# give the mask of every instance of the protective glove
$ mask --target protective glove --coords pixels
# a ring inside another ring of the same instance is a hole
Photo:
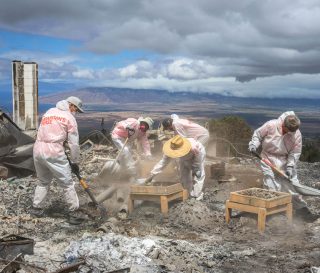
[[[287,167],[285,174],[287,175],[289,179],[292,179],[293,175],[293,167]]]
[[[133,128],[127,127],[126,128],[128,134],[128,138],[132,136],[133,134],[134,136],[135,130]]]
[[[75,174],[79,174],[80,172],[79,165],[75,163],[70,163],[71,169],[71,171]]]
[[[257,152],[257,149],[255,145],[251,144],[249,144],[248,150],[250,151],[248,152],[255,153]]]
[[[200,177],[201,179],[201,171],[200,170],[196,170],[193,172],[193,176],[194,176],[199,179]]]
[[[154,175],[150,175],[145,181],[145,183],[144,181],[145,185],[151,185],[151,183],[154,177]]]

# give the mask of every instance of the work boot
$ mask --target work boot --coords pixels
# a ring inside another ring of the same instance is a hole
[[[196,198],[197,201],[199,201],[203,200],[204,194],[202,191],[201,194],[197,197]]]
[[[68,213],[68,217],[67,222],[72,225],[77,225],[81,224],[87,220],[88,219],[87,215],[78,210],[74,210],[76,211],[71,211]]]
[[[43,217],[44,215],[44,209],[40,208],[32,207],[29,211],[30,214],[35,217]]]
[[[316,215],[311,212],[308,207],[303,207],[303,208],[296,210],[296,211],[295,215],[299,217],[306,222],[311,223],[313,222],[319,218],[319,215]]]

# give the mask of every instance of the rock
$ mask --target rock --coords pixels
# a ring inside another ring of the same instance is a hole
[[[208,268],[212,268],[217,264],[215,262],[211,261],[207,261],[206,265]]]
[[[2,166],[0,166],[0,179],[7,179],[8,175],[8,169],[6,167]]]

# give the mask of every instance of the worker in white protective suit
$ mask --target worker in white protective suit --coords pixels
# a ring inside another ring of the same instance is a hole
[[[163,152],[164,154],[161,160],[155,165],[145,183],[147,184],[151,183],[152,179],[164,169],[169,163],[171,159],[179,159],[179,166],[181,182],[184,188],[187,189],[190,195],[200,201],[203,197],[203,188],[205,177],[205,172],[204,165],[206,154],[204,146],[198,141],[192,138],[184,138],[179,135],[172,138],[165,143],[163,147]]]
[[[82,103],[80,99],[76,97],[70,97],[65,100],[59,101],[54,108],[50,109],[43,115],[34,146],[33,154],[35,167],[39,182],[35,190],[33,202],[33,208],[31,213],[37,216],[41,216],[43,212],[44,203],[49,192],[51,182],[54,177],[60,186],[64,189],[64,194],[65,200],[68,205],[68,209],[71,216],[79,207],[79,200],[75,189],[74,182],[72,178],[71,171],[80,171],[78,166],[80,153],[79,144],[79,137],[77,123],[74,116],[76,112],[83,112],[82,107]],[[71,165],[68,162],[64,147],[66,141],[70,149],[71,159],[70,157]]]
[[[123,147],[123,149],[119,157],[119,162],[121,167],[125,169],[128,174],[132,177],[136,177],[136,168],[135,163],[132,155],[131,146],[136,139],[141,146],[143,151],[143,156],[146,158],[151,158],[150,144],[148,140],[147,133],[148,130],[151,130],[154,122],[150,117],[140,117],[139,119],[129,118],[125,120],[118,122],[115,126],[111,134],[112,140],[115,145],[120,152]],[[125,145],[127,139],[128,144]]]
[[[162,121],[162,125],[164,130],[167,130],[174,131],[177,136],[177,134],[185,138],[192,138],[198,141],[204,145],[206,147],[207,144],[209,140],[209,131],[205,128],[198,124],[190,121],[186,119],[182,119],[177,115],[172,113],[171,117]]]
[[[281,170],[293,181],[299,182],[297,176],[296,165],[301,153],[302,147],[302,137],[299,129],[300,125],[300,121],[293,111],[284,112],[278,119],[271,120],[267,122],[255,131],[249,144],[249,152],[256,152],[259,147],[262,146],[261,158],[267,160],[274,166]],[[297,214],[305,218],[306,221],[314,218],[308,208],[306,202],[302,199],[301,195],[297,193],[293,185],[283,177],[275,175],[270,166],[269,166],[263,161],[261,161],[261,166],[264,176],[264,187],[268,189],[277,191],[288,192],[292,194],[293,206],[297,210]]]

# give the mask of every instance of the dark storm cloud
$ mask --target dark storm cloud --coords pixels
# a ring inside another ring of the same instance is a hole
[[[291,1],[287,0],[267,1],[237,0],[233,1],[207,0],[190,1],[170,0],[134,0],[67,0],[44,1],[40,0],[7,0],[1,1],[0,18],[0,28],[59,37],[77,39],[83,42],[83,50],[88,50],[100,54],[116,53],[125,50],[147,50],[151,52],[181,56],[198,60],[204,60],[211,65],[219,66],[211,76],[228,77],[233,77],[240,81],[246,81],[262,77],[297,73],[314,74],[320,72],[320,38],[320,1]]]

